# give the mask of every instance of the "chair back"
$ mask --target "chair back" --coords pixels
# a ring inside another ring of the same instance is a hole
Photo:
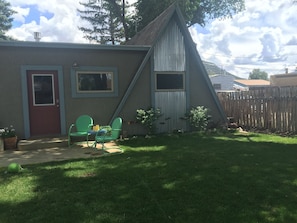
[[[111,128],[112,126],[111,135],[114,140],[115,139],[119,138],[120,133],[122,128],[122,119],[119,117],[117,117],[117,119],[116,117],[112,123]]]
[[[93,121],[92,117],[91,117],[87,115],[82,115],[78,117],[76,121],[76,128],[78,132],[86,132],[90,130],[93,125]]]

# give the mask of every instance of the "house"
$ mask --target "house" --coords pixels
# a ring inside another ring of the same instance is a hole
[[[270,82],[266,80],[256,79],[252,79],[248,80],[244,79],[238,79],[234,80],[234,89],[238,90],[239,91],[244,91],[253,90],[265,87],[269,87],[270,86]]]
[[[36,42],[0,42],[0,72],[1,78],[0,87],[0,127],[13,125],[19,137],[24,138],[58,135],[66,135],[69,127],[80,115],[87,114],[93,117],[96,124],[103,125],[109,124],[116,116],[121,116],[124,122],[123,131],[128,135],[138,134],[145,131],[139,124],[135,124],[136,110],[141,108],[145,109],[151,107],[160,108],[163,115],[157,124],[158,132],[166,132],[180,129],[189,130],[189,125],[183,118],[192,107],[202,105],[210,109],[214,123],[226,123],[226,118],[215,92],[178,7],[174,3],[125,45],[104,45]]]
[[[296,71],[294,72],[282,74],[271,75],[270,78],[271,86],[297,86],[297,73]]]
[[[223,74],[217,74],[219,75],[214,75],[210,76],[210,79],[212,83],[213,87],[214,88],[216,92],[229,91],[230,91],[234,90],[234,86],[233,81],[234,83],[235,77],[233,75]]]

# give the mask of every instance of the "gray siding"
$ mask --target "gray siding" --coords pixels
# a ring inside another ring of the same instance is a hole
[[[184,38],[179,28],[175,22],[171,22],[165,32],[161,39],[156,43],[154,50],[154,71],[185,71],[185,49]]]
[[[221,85],[221,89],[218,90],[234,90],[234,85],[233,87],[234,81],[234,77],[230,75],[214,75],[216,76],[211,76],[210,79],[212,83],[212,85],[216,84],[220,84]]]
[[[187,128],[186,121],[182,118],[185,116],[186,112],[186,105],[185,107],[186,96],[185,92],[156,92],[155,97],[156,103],[161,110],[163,114],[163,116],[158,120],[157,127],[157,131],[160,132],[171,132],[175,130],[186,130]]]
[[[165,32],[160,40],[156,44],[154,50],[154,72],[185,72],[186,68],[186,56],[185,49],[184,38],[177,24],[173,20],[168,26]],[[158,126],[157,132],[171,132],[175,130],[186,130],[186,122],[180,118],[185,116],[186,110],[186,92],[183,90],[176,91],[172,90],[166,91],[155,91],[155,107],[160,108],[163,115],[160,119],[157,128]]]

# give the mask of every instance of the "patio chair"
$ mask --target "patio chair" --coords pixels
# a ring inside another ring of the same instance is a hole
[[[85,137],[88,145],[88,138],[90,134],[90,130],[92,129],[93,123],[93,118],[87,115],[80,115],[76,120],[75,124],[71,124],[70,128],[69,126],[68,137],[68,146],[72,145],[71,144],[71,137]],[[76,131],[72,130],[74,129],[75,126]]]
[[[95,137],[95,142],[94,146],[96,149],[97,143],[102,143],[102,149],[105,149],[105,147],[104,143],[108,142],[113,141],[119,138],[121,130],[122,130],[122,119],[119,117],[118,117],[114,119],[110,128],[112,129],[110,131],[106,131],[102,133],[102,131],[97,132],[96,136]]]

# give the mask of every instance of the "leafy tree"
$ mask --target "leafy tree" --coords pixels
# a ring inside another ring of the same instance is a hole
[[[268,74],[264,71],[259,70],[261,69],[253,69],[253,71],[249,73],[249,79],[259,79],[268,80]]]
[[[79,27],[85,34],[85,38],[91,41],[95,41],[102,44],[106,44],[110,43],[114,44],[119,43],[124,39],[128,40],[127,31],[127,27],[125,13],[126,8],[126,4],[124,0],[88,0],[88,2],[80,2],[81,5],[85,7],[85,10],[77,10],[81,15],[80,17],[84,20],[88,21],[91,25],[91,27]]]
[[[10,3],[9,3],[4,0],[0,0],[0,40],[11,40],[11,38],[5,35],[6,31],[7,31],[12,27],[12,23],[13,19],[11,16],[16,12],[9,8],[11,7]]]
[[[184,17],[188,26],[191,26],[195,24],[199,24],[203,26],[207,23],[208,20],[218,18],[222,18],[231,17],[235,14],[243,10],[245,6],[244,0],[189,0],[138,0],[136,4],[137,12],[138,17],[143,19],[139,23],[139,29],[144,27],[174,2],[178,3]]]

